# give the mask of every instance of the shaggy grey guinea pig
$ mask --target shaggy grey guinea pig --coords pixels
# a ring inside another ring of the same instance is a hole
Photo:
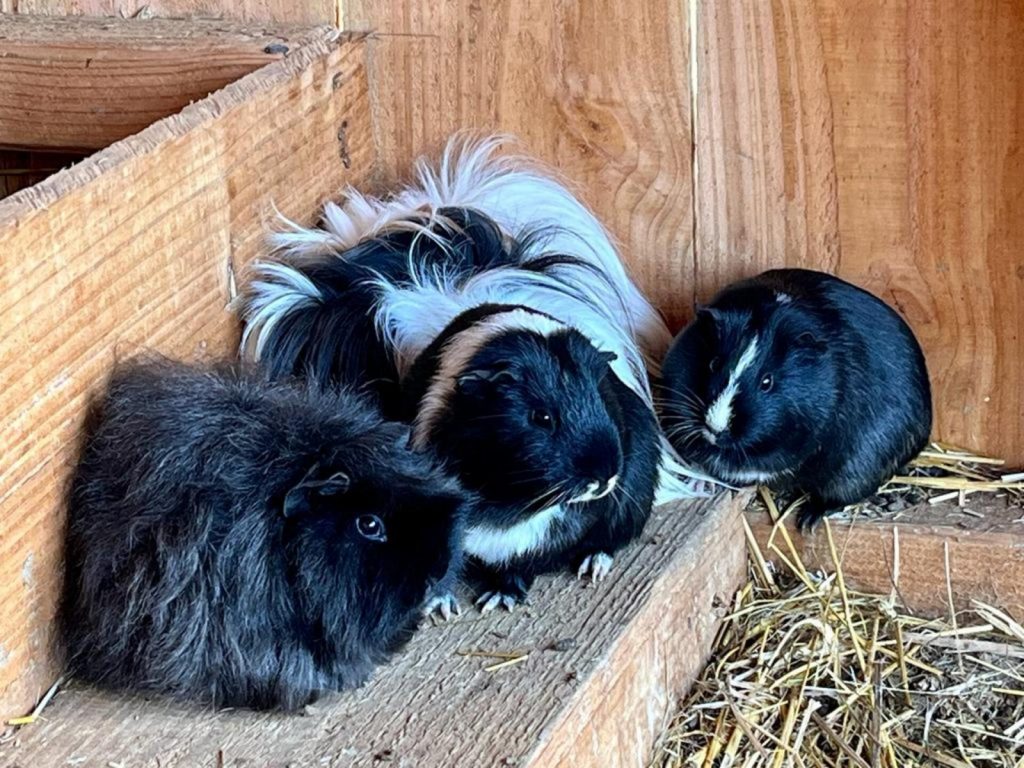
[[[294,710],[328,691],[356,686],[409,639],[421,617],[429,588],[448,577],[460,535],[463,492],[424,456],[406,449],[408,429],[385,421],[352,394],[266,382],[252,374],[229,369],[199,369],[166,360],[123,364],[115,373],[71,486],[63,627],[73,674],[100,685],[155,692],[226,706]]]
[[[833,276],[808,270],[780,268],[732,285],[721,292],[676,339],[662,367],[663,426],[676,448],[686,458],[719,479],[736,484],[762,483],[781,489],[800,489],[810,495],[798,516],[800,527],[810,527],[831,511],[864,499],[926,446],[932,422],[930,387],[924,356],[910,328],[897,313],[873,295]]]

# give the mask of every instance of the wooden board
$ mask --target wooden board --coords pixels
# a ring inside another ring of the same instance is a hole
[[[0,746],[3,765],[42,766],[60,765],[213,768],[302,766],[424,768],[435,766],[515,766],[519,768],[635,768],[648,762],[651,747],[675,709],[677,700],[703,666],[720,618],[745,576],[746,561],[737,503],[723,497],[657,509],[640,541],[620,554],[608,580],[595,587],[566,575],[541,578],[532,595],[532,606],[482,617],[474,609],[449,625],[425,627],[405,651],[364,688],[322,701],[305,717],[239,711],[212,713],[188,707],[78,689],[57,695],[40,724],[23,728],[17,742]],[[529,651],[525,662],[492,672],[483,669],[496,660],[459,655],[458,651]]]
[[[23,714],[55,678],[55,660],[49,651],[59,582],[63,518],[62,491],[72,463],[84,409],[115,359],[146,347],[182,357],[232,354],[238,332],[228,310],[229,276],[259,252],[275,206],[287,215],[311,220],[320,203],[347,182],[361,183],[372,170],[373,154],[363,43],[324,29],[299,50],[175,115],[0,203],[0,365],[5,381],[0,397],[0,565],[0,717]]]
[[[387,182],[406,172],[412,159],[423,152],[436,151],[454,130],[501,131],[519,135],[526,149],[560,170],[621,242],[626,260],[640,283],[676,325],[692,299],[692,237],[689,39],[685,4],[668,0],[648,0],[641,4],[602,0],[580,3],[569,0],[502,0],[486,3],[469,0],[354,0],[344,3],[345,29],[377,31],[369,45],[378,143]]]
[[[834,271],[881,296],[903,314],[922,340],[933,379],[937,437],[1024,463],[1024,421],[1020,399],[1024,377],[1024,216],[1024,108],[1019,94],[1024,90],[1024,5],[1013,0],[984,3],[940,3],[935,0],[797,1],[693,0],[698,3],[696,224],[698,297],[704,300],[731,280],[774,266],[803,266]]]
[[[981,517],[963,513],[955,504],[925,504],[906,511],[891,521],[861,520],[850,523],[832,522],[833,538],[847,585],[866,592],[887,595],[894,591],[911,612],[925,616],[948,615],[950,598],[956,610],[970,609],[972,600],[980,600],[1010,613],[1018,620],[1024,620],[1024,509],[1010,508],[1000,501],[986,503],[972,500],[968,507]],[[823,527],[806,537],[787,527],[800,558],[809,569],[836,570]],[[765,515],[749,513],[748,520],[765,557],[773,554],[769,540],[791,561],[791,552]]]
[[[270,62],[281,59],[311,31],[307,28],[285,27],[271,31],[262,27],[215,21],[175,21],[28,17],[14,14],[0,17],[0,147],[99,149],[135,133]]]
[[[337,25],[340,0],[0,0],[0,12],[60,16],[87,16],[129,18],[192,18],[227,19],[251,22],[260,22]]]

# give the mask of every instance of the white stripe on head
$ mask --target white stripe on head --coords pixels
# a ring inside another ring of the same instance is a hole
[[[739,379],[756,358],[758,349],[758,338],[755,333],[730,373],[727,385],[707,410],[706,423],[709,430],[716,435],[727,429],[732,417],[732,407],[734,399],[739,387]]]
[[[456,388],[458,378],[465,370],[474,356],[491,340],[506,332],[518,330],[527,331],[546,337],[560,331],[567,330],[567,326],[547,316],[520,308],[516,308],[490,316],[452,337],[444,346],[437,369],[422,399],[413,425],[412,444],[417,449],[426,448],[433,428],[447,408]]]

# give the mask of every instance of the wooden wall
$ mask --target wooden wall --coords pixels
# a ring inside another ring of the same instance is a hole
[[[0,0],[0,13],[16,13],[61,16],[105,16],[125,18],[220,18],[259,22],[293,22],[303,24],[338,24],[340,0],[252,0]]]
[[[909,320],[925,347],[934,386],[936,436],[1023,462],[1024,458],[1024,110],[1024,4],[1017,0],[962,2],[955,0],[832,0],[729,1],[700,3],[696,151],[697,295],[702,299],[730,280],[775,265],[797,265],[833,270],[882,296]]]
[[[376,141],[382,160],[379,181],[392,181],[406,171],[412,156],[436,149],[451,131],[462,128],[509,131],[571,179],[621,242],[634,273],[676,327],[688,317],[693,304],[736,277],[784,263],[832,270],[882,295],[912,323],[926,349],[935,389],[936,436],[1024,463],[1024,347],[1024,107],[1024,4],[1019,0],[862,0],[645,0],[641,3],[559,0],[254,0],[0,0],[0,9],[24,11],[130,13],[222,15],[258,20],[338,21],[349,29],[378,31],[370,43]]]
[[[374,103],[378,144],[386,181],[403,173],[416,155],[439,147],[447,136],[459,129],[499,130],[517,134],[529,150],[560,170],[597,211],[624,247],[625,256],[639,276],[658,276],[644,285],[677,322],[690,302],[687,292],[693,281],[689,59],[689,37],[685,3],[675,0],[645,0],[643,4],[608,0],[496,0],[484,4],[476,0],[346,0],[344,22],[349,29],[379,31],[370,42],[370,73],[375,82]]]

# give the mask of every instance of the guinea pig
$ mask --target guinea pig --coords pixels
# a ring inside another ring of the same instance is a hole
[[[717,295],[676,339],[661,369],[662,426],[683,457],[723,481],[738,484],[762,483],[771,487],[805,491],[809,497],[797,516],[801,528],[813,527],[825,514],[866,498],[926,446],[932,419],[929,379],[923,353],[910,328],[897,313],[873,295],[832,275],[801,269],[777,269],[731,285]]]
[[[494,142],[472,146],[450,145],[437,173],[421,163],[417,184],[384,201],[351,192],[345,207],[328,203],[321,228],[297,228],[274,237],[280,260],[257,265],[256,278],[242,295],[243,353],[276,376],[303,375],[328,386],[357,386],[375,398],[387,415],[413,424],[413,445],[436,453],[483,502],[474,506],[467,519],[466,551],[486,567],[480,595],[485,610],[522,601],[534,574],[567,566],[596,580],[605,577],[615,552],[638,534],[649,515],[656,489],[661,500],[697,495],[699,482],[682,466],[658,428],[646,367],[670,339],[661,319],[629,279],[603,227],[564,187],[515,158],[493,158]]]
[[[476,566],[472,571],[484,611],[502,604],[507,610],[524,600],[536,575],[567,566],[598,581],[611,569],[614,552],[640,534],[653,503],[660,456],[658,429],[652,410],[610,371],[611,353],[597,350],[581,332],[522,306],[483,305],[460,315],[418,358],[404,381],[408,419],[413,423],[413,446],[434,451],[480,499],[467,524],[465,548]]]
[[[295,710],[326,692],[358,686],[411,637],[430,593],[458,567],[464,492],[424,455],[407,449],[408,427],[386,422],[351,393],[265,381],[262,376],[232,368],[199,368],[169,361],[142,360],[118,366],[96,415],[70,489],[63,628],[71,669],[80,678],[105,686],[154,692],[221,706]]]

